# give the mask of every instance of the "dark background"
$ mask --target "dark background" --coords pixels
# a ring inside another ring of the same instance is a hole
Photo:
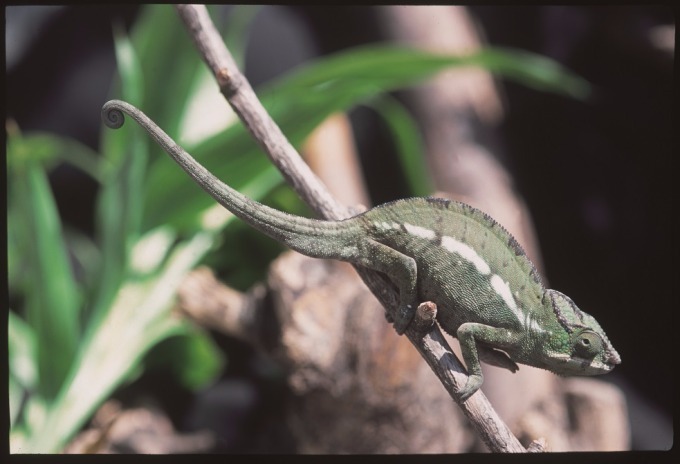
[[[469,8],[482,27],[489,44],[519,48],[549,56],[592,83],[595,93],[586,103],[539,92],[505,81],[500,84],[508,113],[498,132],[499,156],[509,168],[533,215],[550,284],[571,296],[586,311],[596,316],[623,358],[623,364],[602,379],[618,384],[627,396],[635,449],[672,447],[673,340],[673,293],[678,279],[672,247],[673,221],[672,187],[676,174],[672,160],[673,79],[674,49],[654,45],[661,25],[674,27],[674,11],[666,7],[553,6],[500,7],[482,6]],[[10,7],[6,13],[6,112],[24,131],[39,130],[75,137],[97,150],[100,127],[99,112],[115,72],[111,23],[115,19],[130,27],[140,9],[134,6],[117,7]],[[264,7],[253,24],[245,69],[254,87],[315,56],[382,39],[372,9],[365,7]],[[352,113],[360,154],[372,154],[363,161],[375,204],[403,196],[398,182],[391,182],[379,167],[394,164],[391,146],[378,120],[358,111]],[[91,233],[96,184],[74,169],[62,165],[50,177],[63,220]],[[228,377],[257,381],[250,364],[230,358]],[[135,385],[153,391],[158,383],[144,377]],[[187,395],[169,388],[156,392],[160,396]],[[181,413],[174,416],[181,428]]]

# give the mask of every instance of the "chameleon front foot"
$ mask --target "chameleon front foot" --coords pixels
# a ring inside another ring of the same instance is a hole
[[[483,382],[483,377],[479,374],[473,374],[469,376],[465,385],[458,393],[460,401],[460,403],[464,403],[468,399],[479,389]]]

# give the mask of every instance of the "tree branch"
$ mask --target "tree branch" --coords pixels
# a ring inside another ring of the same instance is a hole
[[[177,9],[202,57],[214,75],[222,93],[254,138],[302,199],[324,219],[337,220],[351,216],[353,212],[339,204],[302,159],[263,107],[247,80],[239,70],[211,20],[204,5],[177,5]],[[433,370],[453,399],[458,402],[457,392],[467,379],[464,368],[451,349],[435,323],[425,335],[414,324],[404,333]],[[494,452],[523,452],[527,451],[497,414],[480,390],[460,406],[489,449]],[[393,284],[376,272],[355,266],[359,274],[369,288],[391,314],[398,305],[398,293]]]
[[[342,219],[349,216],[348,211],[332,197],[325,187],[299,155],[264,108],[246,78],[240,71],[209,16],[208,12],[204,5],[176,5],[177,9],[203,59],[215,77],[221,92],[256,141],[281,172],[286,180],[303,199],[321,216],[328,219]]]

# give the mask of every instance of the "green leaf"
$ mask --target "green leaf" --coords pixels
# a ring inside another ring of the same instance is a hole
[[[414,119],[399,101],[386,94],[376,100],[368,103],[383,119],[391,132],[402,167],[403,172],[410,188],[410,196],[426,196],[432,194],[433,188],[427,169],[424,157],[425,150],[419,127]]]
[[[122,90],[127,100],[138,104],[142,104],[145,95],[144,76],[141,64],[133,45],[120,24],[114,25],[114,42],[118,72],[121,80]]]
[[[186,331],[180,319],[171,317],[170,311],[175,297],[174,289],[178,287],[183,277],[211,247],[214,239],[214,233],[204,232],[195,235],[189,240],[178,245],[157,274],[153,278],[140,281],[128,281],[121,289],[111,307],[90,337],[81,344],[74,365],[59,395],[52,404],[36,430],[27,438],[25,452],[52,453],[58,451],[103,401],[122,381],[134,374],[147,351],[164,339]]]
[[[10,429],[17,429],[16,423],[21,411],[21,406],[25,390],[20,385],[14,376],[10,373],[8,380],[8,403],[9,409]]]
[[[9,396],[10,426],[14,429],[21,412],[21,407],[24,395],[28,392],[34,390],[38,382],[37,352],[35,335],[31,327],[11,310],[8,313],[8,343],[9,365]]]
[[[109,307],[121,284],[127,271],[130,250],[138,238],[140,225],[143,213],[144,179],[148,157],[149,140],[144,130],[130,123],[116,132],[106,128],[102,134],[102,152],[108,162],[97,201],[96,217],[97,233],[101,241],[102,257],[97,277],[100,284],[90,311],[90,321],[87,333],[88,338]],[[114,35],[114,41],[118,66],[124,98],[136,105],[141,105],[141,99],[144,98],[143,77],[139,60],[130,41],[121,31],[117,30]]]
[[[12,311],[8,311],[8,341],[9,369],[10,373],[23,388],[27,390],[34,389],[38,382],[38,370],[36,360],[37,343],[36,336],[32,328],[28,324]]]
[[[102,259],[100,250],[92,238],[88,235],[80,230],[73,227],[64,226],[64,238],[71,255],[75,271],[74,273],[79,285],[83,290],[84,297],[86,301],[98,286],[99,282],[95,277]]]
[[[224,100],[214,79],[200,59],[191,40],[173,8],[167,5],[147,7],[136,24],[131,38],[143,67],[147,92],[143,109],[151,117],[171,136],[187,146],[183,139],[194,139],[193,128],[199,126],[201,132],[220,131],[237,118]],[[170,224],[185,230],[195,230],[199,227],[198,216],[212,204],[208,201],[202,200],[200,190],[186,183],[186,175],[182,170],[167,163],[167,155],[153,143],[150,150],[151,163],[145,198],[145,214],[143,230],[149,230],[164,224]],[[269,163],[264,159],[255,165],[246,166],[253,153],[257,153],[257,146],[239,125],[235,125],[233,131],[240,134],[238,143],[230,144],[229,149],[236,159],[225,160],[225,167],[231,174],[228,180],[237,186],[244,183],[267,167]],[[223,33],[233,45],[237,35],[234,52],[245,48],[245,38],[236,31],[245,31],[259,7],[245,6],[234,6]],[[160,173],[154,173],[158,164],[162,166]],[[196,210],[196,197],[201,206]],[[247,146],[247,152],[242,151],[241,146]]]
[[[299,146],[314,128],[329,115],[337,111],[346,111],[355,105],[368,102],[377,95],[415,83],[449,67],[478,66],[536,88],[575,97],[586,96],[588,85],[583,80],[569,73],[551,60],[521,51],[511,50],[487,49],[466,56],[448,56],[388,45],[371,45],[346,51],[317,60],[289,73],[258,93],[264,105],[293,145]],[[155,227],[165,222],[187,227],[196,222],[196,216],[209,207],[213,200],[187,179],[179,168],[165,159],[157,159],[150,167],[146,198],[149,215],[145,217],[145,228]],[[244,178],[265,168],[269,162],[239,123],[191,147],[192,155],[218,177],[235,186]],[[403,126],[406,124],[406,116],[401,112],[387,122]],[[405,148],[407,143],[412,149],[416,139],[410,136],[397,141]],[[425,185],[412,179],[414,188],[421,192],[427,189]]]
[[[224,359],[222,353],[207,333],[196,329],[188,329],[185,333],[166,339],[155,347],[147,358],[146,369],[163,368],[171,370],[185,388],[195,391],[214,381],[224,366]]]
[[[362,92],[373,87],[382,87],[383,92],[399,86],[410,85],[448,67],[481,67],[499,75],[520,81],[522,84],[543,90],[564,94],[576,98],[586,98],[589,87],[586,81],[569,72],[553,60],[524,51],[489,47],[467,55],[445,55],[392,45],[367,45],[344,51],[316,61],[301,71],[293,72],[276,85],[276,92],[286,91],[307,92],[312,89],[328,90],[338,86],[343,86],[349,81],[355,86],[362,88]]]
[[[100,181],[102,176],[99,158],[98,154],[85,145],[73,139],[48,133],[38,132],[31,132],[22,136],[21,144],[26,153],[30,154],[31,159],[40,163],[48,172],[62,162],[67,163],[81,170],[96,180]],[[14,164],[17,160],[13,158],[8,158],[8,168],[12,169]]]
[[[20,285],[23,291],[26,317],[34,331],[39,342],[36,347],[36,357],[40,381],[38,385],[41,394],[50,399],[56,395],[71,365],[80,336],[79,311],[82,295],[74,279],[62,233],[62,226],[46,174],[40,162],[33,157],[32,144],[24,144],[20,135],[9,130],[8,157],[13,168],[8,179],[10,198],[9,205],[12,221],[9,225],[17,249],[10,252],[16,256],[9,259],[11,264],[21,260],[23,271],[31,279],[24,279]]]
[[[176,135],[179,131],[188,100],[197,71],[202,64],[194,45],[172,5],[159,5],[146,6],[135,23],[131,36],[132,45],[138,57],[143,75],[143,87],[145,91],[144,110],[151,117],[169,134]],[[162,156],[162,149],[152,145],[151,154],[152,158]]]
[[[78,168],[96,179],[101,180],[102,170],[98,155],[86,146],[72,139],[47,133],[35,132],[20,135],[19,128],[9,120],[7,129],[9,137],[8,146],[7,169],[11,173],[23,170],[26,162],[25,156],[39,164],[47,171],[62,163],[67,163]],[[26,293],[25,282],[31,281],[28,263],[24,258],[25,251],[29,252],[33,245],[29,242],[29,236],[22,225],[26,220],[25,212],[14,202],[10,202],[8,210],[8,268],[10,288],[10,293],[17,295]],[[23,153],[23,156],[12,156],[17,153]],[[8,178],[11,184],[12,179]]]
[[[181,112],[178,116],[178,126],[179,132],[170,132],[173,137],[185,146],[190,148],[195,143],[224,130],[236,121],[237,117],[219,90],[214,77],[206,65],[196,62],[197,68],[190,85],[181,84],[189,90],[185,98],[185,104]],[[262,7],[247,5],[233,5],[227,17],[227,23],[226,27],[221,26],[225,6],[210,5],[208,9],[218,30],[224,31],[224,39],[236,62],[242,67],[247,37],[247,28],[256,13]],[[187,69],[194,63],[195,53],[188,57]],[[179,172],[174,172],[174,177],[180,177]],[[165,157],[159,150],[158,155]]]

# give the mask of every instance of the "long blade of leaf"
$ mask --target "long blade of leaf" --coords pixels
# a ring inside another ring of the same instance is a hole
[[[32,132],[23,136],[23,144],[28,147],[30,145],[31,157],[36,161],[40,162],[44,167],[48,171],[62,162],[67,163],[79,169],[90,176],[94,179],[100,181],[102,175],[99,157],[93,150],[76,140],[68,137],[58,136],[51,133],[41,132]],[[8,163],[13,163],[14,159],[8,159]]]
[[[36,348],[37,362],[40,381],[38,385],[41,394],[48,399],[56,395],[71,365],[80,336],[79,319],[79,310],[82,296],[74,278],[62,233],[62,227],[53,195],[45,172],[40,163],[32,158],[31,145],[24,145],[19,135],[10,133],[8,153],[14,167],[9,183],[13,223],[8,226],[15,229],[12,235],[23,245],[20,254],[24,260],[25,272],[32,277],[24,281],[26,316],[39,341]]]
[[[300,145],[311,131],[331,113],[346,110],[357,104],[366,102],[377,95],[415,83],[449,67],[479,66],[536,88],[575,97],[584,97],[588,90],[588,84],[549,59],[528,53],[514,50],[486,49],[464,56],[449,56],[389,45],[371,45],[343,52],[317,60],[290,73],[259,92],[264,105],[289,139],[295,145]],[[191,209],[197,214],[209,206],[212,200],[206,195],[196,195],[200,191],[184,178],[176,175],[182,172],[172,163],[159,158],[150,167],[146,201],[150,212],[145,227],[154,227],[163,222],[177,220],[185,225],[190,223]],[[236,163],[252,163],[262,169],[268,163],[239,123],[195,146],[191,153],[217,176],[228,182],[238,178],[234,174]],[[162,204],[172,205],[172,210]],[[183,219],[177,219],[180,211]]]
[[[157,277],[147,282],[131,282],[122,289],[112,307],[91,338],[81,345],[75,365],[61,392],[51,407],[40,429],[30,436],[26,445],[26,452],[56,453],[87,419],[101,402],[136,368],[146,352],[161,340],[184,331],[181,320],[169,317],[169,312],[174,299],[174,292],[167,290],[176,288],[183,277],[212,246],[213,234],[205,232],[178,246]]]
[[[185,31],[173,6],[159,4],[146,6],[137,20],[131,35],[131,44],[137,55],[143,77],[142,87],[145,91],[144,106],[146,112],[170,134],[176,135],[180,128],[188,97],[192,89],[192,84],[201,63],[190,38]],[[162,156],[162,150],[153,145],[150,150],[152,158]]]
[[[386,94],[366,104],[371,107],[382,117],[391,133],[403,172],[409,186],[411,196],[426,196],[432,194],[433,187],[424,158],[425,149],[420,130],[416,122],[403,105],[390,95]]]
[[[127,125],[119,131],[104,130],[102,134],[102,151],[107,162],[97,203],[97,226],[102,248],[101,267],[99,273],[99,286],[90,315],[91,320],[88,326],[87,336],[89,337],[109,306],[124,279],[127,267],[129,252],[138,237],[143,210],[144,178],[148,156],[148,139],[141,129],[133,125]],[[142,105],[143,93],[143,77],[139,62],[130,41],[121,30],[117,29],[114,35],[115,50],[124,98]]]
[[[409,85],[448,67],[481,67],[501,76],[517,80],[522,84],[542,90],[563,94],[575,98],[586,98],[589,91],[588,83],[567,70],[556,62],[548,58],[528,52],[509,48],[485,48],[466,55],[448,55],[387,44],[362,46],[338,53],[317,61],[301,70],[292,72],[270,88],[270,91],[295,90],[304,92],[318,85],[326,89],[341,81],[350,80],[356,84],[368,83],[372,86],[381,85],[385,91],[401,86]]]
[[[30,326],[12,311],[8,311],[8,345],[10,389],[10,426],[13,428],[19,416],[23,393],[34,389],[38,380],[38,371],[36,349],[37,341],[34,332]]]

